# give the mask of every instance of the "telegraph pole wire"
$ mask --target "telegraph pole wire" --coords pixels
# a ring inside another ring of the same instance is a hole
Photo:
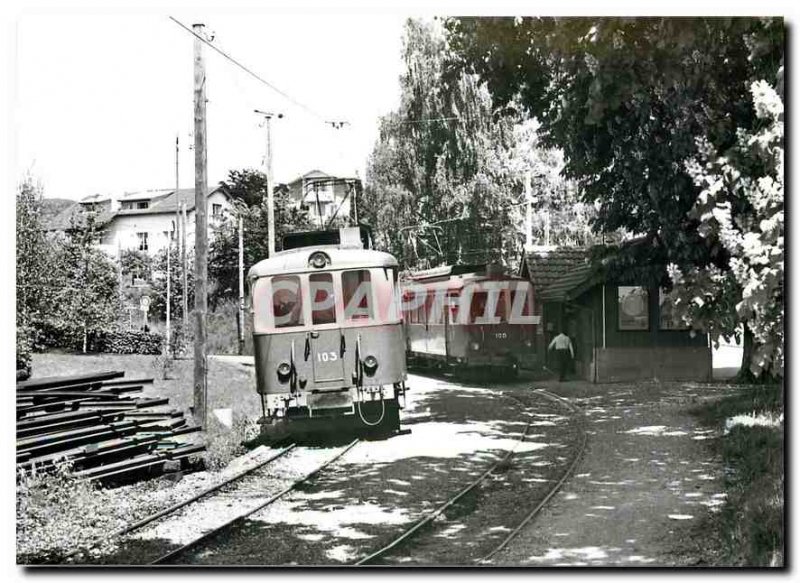
[[[192,34],[199,41],[207,45],[226,59],[255,79],[314,117],[326,123],[325,118],[314,110],[280,89],[273,84],[263,78],[225,52],[191,29],[170,15],[170,19],[190,34]]]

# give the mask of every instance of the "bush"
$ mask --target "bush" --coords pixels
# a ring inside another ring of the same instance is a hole
[[[98,490],[93,482],[76,480],[71,477],[69,463],[60,463],[53,472],[18,473],[16,493],[17,501],[17,562],[22,563],[35,563],[47,560],[56,560],[79,545],[85,544],[97,536],[117,526],[106,518],[99,518],[108,504],[104,491]]]
[[[101,331],[93,334],[90,351],[121,354],[142,354],[157,355],[162,353],[164,340],[161,335],[142,331],[132,331],[117,330],[113,331]]]
[[[16,362],[17,380],[24,380],[30,377],[31,373],[31,354],[33,347],[33,329],[26,326],[18,326],[16,340]]]
[[[82,350],[83,334],[82,330],[63,325],[56,324],[49,321],[40,321],[33,324],[32,349],[35,351],[43,351],[48,349],[57,348],[68,350]]]
[[[237,324],[238,312],[238,300],[225,300],[219,302],[215,310],[209,312],[207,321],[208,331],[208,350],[210,354],[230,354],[234,355],[239,353],[238,328]],[[252,331],[251,320],[245,310],[245,342],[244,353],[252,356]]]

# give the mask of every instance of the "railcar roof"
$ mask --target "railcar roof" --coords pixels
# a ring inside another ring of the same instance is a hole
[[[401,280],[400,284],[401,288],[410,287],[422,287],[429,290],[460,290],[469,284],[473,284],[491,281],[528,281],[516,275],[489,276],[482,274],[470,273],[466,274],[446,277],[422,279],[411,279]]]
[[[381,267],[398,267],[397,261],[392,255],[380,251],[357,248],[344,248],[337,245],[319,245],[317,246],[298,248],[276,253],[274,257],[263,260],[254,265],[248,272],[248,278],[255,278],[267,276],[307,272],[321,272],[333,270]],[[309,257],[317,251],[323,251],[330,257],[331,263],[323,269],[315,269],[309,266]]]

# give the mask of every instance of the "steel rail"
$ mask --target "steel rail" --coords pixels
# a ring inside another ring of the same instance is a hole
[[[184,507],[262,468],[266,465],[287,454],[295,448],[297,444],[291,444],[263,461],[234,475],[226,480],[212,486],[182,501],[176,503],[164,509],[139,520],[131,524],[96,538],[86,545],[69,553],[60,560],[66,560],[90,549],[109,539],[118,537],[139,529]]]
[[[573,472],[582,458],[588,441],[588,434],[584,428],[579,449],[572,462],[565,471],[561,478],[533,510],[529,512],[516,528],[496,547],[489,553],[479,560],[477,564],[485,564],[493,557],[507,546],[522,530],[527,525],[533,520],[547,503],[560,489]],[[585,425],[585,416],[579,408],[562,397],[538,388],[535,392],[552,400],[559,402],[569,408],[575,413],[580,415],[583,424]]]
[[[431,513],[428,514],[397,538],[389,544],[356,562],[356,566],[366,565],[375,559],[383,556],[407,540],[423,527],[439,516],[448,508],[453,505],[464,496],[473,490],[514,454],[517,448],[524,440],[527,436],[531,427],[532,421],[529,421],[526,426],[522,434],[513,448],[509,449],[503,457],[494,464],[479,477]],[[519,402],[523,402],[518,399],[510,395],[505,395]]]
[[[362,566],[386,554],[411,537],[424,526],[432,521],[461,498],[476,487],[499,467],[504,462],[510,458],[527,435],[533,422],[529,422],[523,434],[513,448],[507,452],[504,457],[473,482],[435,511],[429,514],[388,545],[356,562],[355,565]],[[584,430],[580,448],[574,459],[559,481],[544,498],[503,541],[498,547],[478,561],[478,564],[484,563],[508,544],[536,515],[561,487],[571,474],[582,457],[587,441],[587,435]],[[575,412],[580,412],[578,408],[561,397],[545,390],[535,389],[536,393],[547,398],[558,402]],[[527,406],[523,401],[515,396],[507,394],[505,395]]]
[[[188,543],[164,555],[149,563],[151,565],[160,565],[182,554],[225,529],[270,505],[301,484],[307,481],[340,458],[362,440],[356,438],[342,450],[322,464],[298,480],[294,482],[262,503],[251,509],[229,520],[223,524],[208,531]]]

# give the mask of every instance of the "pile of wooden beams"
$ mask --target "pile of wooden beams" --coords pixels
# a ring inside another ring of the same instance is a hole
[[[183,436],[199,431],[199,427],[188,424],[182,412],[168,408],[168,399],[137,395],[154,379],[123,379],[124,371],[112,371],[83,375],[34,379],[17,383],[16,400],[17,428],[17,471],[27,471],[51,468],[64,460],[71,462],[72,474],[79,479],[104,480],[128,479],[157,474],[172,462],[182,465],[205,449],[203,445],[191,443]]]

